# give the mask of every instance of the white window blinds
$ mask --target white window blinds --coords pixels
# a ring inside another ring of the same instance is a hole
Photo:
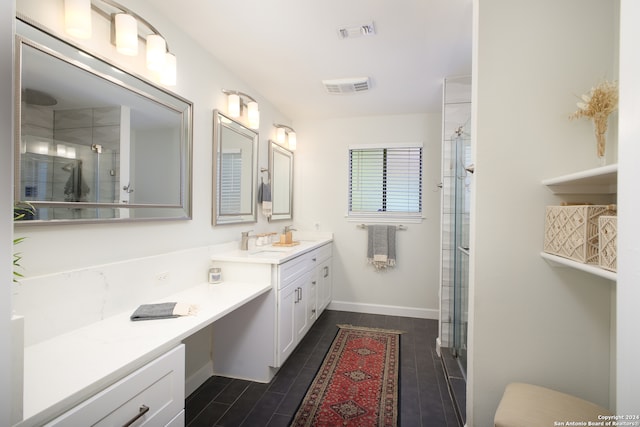
[[[240,152],[223,152],[220,160],[224,166],[221,174],[218,191],[220,202],[220,215],[237,215],[241,210],[241,202],[240,198],[242,185],[242,157]]]
[[[422,211],[422,147],[396,147],[392,148],[350,148],[349,153],[349,216],[382,216],[419,217]]]

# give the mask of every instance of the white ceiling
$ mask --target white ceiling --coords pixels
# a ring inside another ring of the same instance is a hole
[[[249,93],[255,98],[265,97],[282,113],[290,119],[339,117],[437,112],[441,110],[443,77],[469,75],[471,71],[472,0],[170,0],[162,0],[153,4],[165,15],[216,57],[257,93]],[[371,90],[352,94],[328,94],[322,84],[322,79],[370,77]],[[339,39],[338,28],[373,21],[377,35],[350,39]]]

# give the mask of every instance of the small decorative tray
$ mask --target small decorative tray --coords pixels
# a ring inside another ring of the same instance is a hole
[[[289,243],[284,243],[276,242],[271,245],[275,246],[284,247],[289,247],[298,245],[301,243],[298,241],[293,241]]]

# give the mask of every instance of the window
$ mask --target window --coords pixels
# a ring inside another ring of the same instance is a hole
[[[241,210],[241,197],[240,199],[242,184],[242,153],[239,151],[226,151],[222,153],[220,160],[224,166],[221,174],[218,191],[219,191],[220,215],[237,215]]]
[[[354,217],[372,216],[376,217],[409,218],[420,218],[422,210],[422,146],[408,146],[406,147],[379,147],[349,148],[349,216]]]

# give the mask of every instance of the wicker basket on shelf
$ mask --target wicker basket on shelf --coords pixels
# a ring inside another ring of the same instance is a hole
[[[545,225],[544,248],[545,252],[583,263],[597,265],[599,264],[599,216],[606,215],[612,216],[616,214],[616,205],[571,205],[569,206],[548,206],[546,210]]]
[[[603,268],[612,271],[617,271],[617,216],[599,216],[599,265]]]

